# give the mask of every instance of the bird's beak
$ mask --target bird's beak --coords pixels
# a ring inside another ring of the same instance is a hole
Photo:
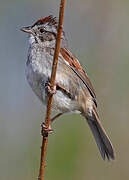
[[[31,26],[27,26],[29,27],[24,27],[20,29],[21,31],[31,34],[33,34],[33,31]]]

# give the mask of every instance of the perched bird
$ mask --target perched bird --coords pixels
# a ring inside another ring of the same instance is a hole
[[[103,159],[107,158],[108,159],[114,159],[114,151],[111,143],[105,131],[100,122],[99,117],[96,110],[97,106],[96,97],[93,87],[86,73],[81,66],[79,62],[72,54],[68,49],[65,34],[66,33],[62,32],[61,42],[61,46],[58,61],[58,65],[55,84],[55,92],[53,96],[53,109],[59,113],[53,120],[57,117],[65,113],[80,113],[86,120],[92,132],[98,147]],[[57,34],[57,27],[58,25],[56,19],[52,16],[47,16],[49,17],[42,18],[37,21],[31,26],[25,27],[21,29],[23,31],[29,34],[29,47],[28,56],[26,64],[26,75],[28,82],[32,89],[42,102],[46,105],[48,97],[48,92],[51,90],[50,85],[50,80],[55,46]]]

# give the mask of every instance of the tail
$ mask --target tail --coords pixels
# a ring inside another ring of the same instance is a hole
[[[113,147],[104,129],[101,124],[100,119],[99,121],[99,117],[94,107],[92,111],[92,116],[88,115],[89,116],[85,115],[84,115],[92,132],[98,147],[100,152],[103,159],[104,160],[105,160],[106,156],[108,160],[113,159],[115,159]]]

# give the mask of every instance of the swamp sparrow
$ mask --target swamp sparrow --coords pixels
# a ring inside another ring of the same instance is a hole
[[[53,96],[53,106],[52,106],[55,111],[59,113],[51,122],[59,116],[65,113],[70,113],[68,112],[76,113],[80,113],[86,119],[96,141],[98,147],[103,159],[107,158],[108,159],[114,159],[114,151],[111,143],[102,126],[98,115],[96,111],[97,106],[96,97],[93,87],[87,75],[81,66],[79,62],[72,54],[68,49],[64,32],[62,32],[61,42],[61,46],[58,61],[58,65],[55,84],[55,92]],[[48,97],[48,91],[50,91],[50,80],[55,46],[57,34],[57,24],[56,20],[53,16],[49,16],[39,20],[31,26],[25,27],[20,30],[29,33],[29,47],[28,56],[26,64],[26,75],[28,82],[32,89],[42,102],[46,105]]]

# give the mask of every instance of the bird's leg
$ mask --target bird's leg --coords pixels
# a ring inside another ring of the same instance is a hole
[[[50,120],[50,124],[52,124],[52,122],[53,122],[62,115],[64,114],[62,113],[60,113],[55,116]]]
[[[51,127],[52,122],[54,121],[64,113],[60,113],[58,114],[51,119],[50,122],[49,128],[47,128],[44,122],[41,124],[42,129],[41,132],[42,136],[47,136],[49,134],[53,133],[53,129]]]

